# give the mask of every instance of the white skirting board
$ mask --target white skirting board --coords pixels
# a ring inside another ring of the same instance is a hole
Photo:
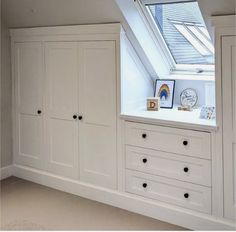
[[[7,166],[0,168],[0,180],[1,180],[5,179],[13,175],[13,167],[14,169],[13,165],[8,165],[10,166]]]
[[[234,230],[236,225],[232,222],[217,218],[204,214],[199,213],[162,203],[158,203],[130,194],[107,189],[87,184],[79,181],[61,177],[45,172],[19,165],[14,165],[14,176],[47,186],[56,189],[80,196],[86,198],[100,202],[147,216],[194,230]]]

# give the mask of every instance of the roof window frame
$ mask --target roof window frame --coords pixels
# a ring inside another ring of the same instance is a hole
[[[154,19],[150,10],[146,5],[149,4],[164,4],[194,2],[196,2],[196,0],[164,0],[166,1],[160,0],[135,0],[136,4],[141,15],[146,24],[153,33],[155,38],[159,44],[161,44],[165,57],[168,61],[170,65],[170,78],[172,78],[178,74],[177,76],[182,75],[186,75],[184,79],[188,78],[189,75],[189,79],[196,80],[197,80],[199,75],[199,79],[212,80],[214,80],[215,72],[215,65],[208,64],[204,65],[200,64],[177,64],[170,51],[162,34],[161,33],[159,28]]]

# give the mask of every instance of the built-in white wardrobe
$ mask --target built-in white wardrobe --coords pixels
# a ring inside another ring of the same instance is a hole
[[[236,32],[235,17],[222,17],[222,21],[220,25],[216,24],[217,28],[216,27],[217,43],[219,44],[218,48],[220,52],[219,61],[221,63],[219,71],[221,71],[220,80],[222,84],[222,123],[223,137],[222,141],[223,161],[223,173],[224,193],[223,191],[224,199],[224,217],[225,217],[231,220],[236,220]]]
[[[217,119],[212,121],[199,118],[197,114],[167,109],[156,112],[146,111],[146,99],[154,94],[154,81],[137,55],[120,24],[89,25],[19,29],[11,29],[12,49],[13,98],[14,134],[14,155],[13,174],[18,177],[81,196],[195,230],[222,230],[235,228],[236,170],[235,146],[236,140],[236,106],[235,93],[236,89],[235,72],[236,53],[234,16],[224,16],[212,19],[216,29],[215,37],[216,51],[216,97]]]
[[[15,162],[24,165],[65,177],[76,179],[89,183],[114,189],[117,187],[117,173],[116,162],[117,158],[116,125],[116,88],[117,74],[116,41],[110,39],[90,38],[86,41],[80,38],[76,41],[69,41],[57,37],[57,39],[36,37],[38,39],[31,37],[24,41],[16,41],[12,43],[14,60],[15,100]]]

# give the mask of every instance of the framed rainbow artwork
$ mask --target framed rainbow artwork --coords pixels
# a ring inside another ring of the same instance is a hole
[[[175,86],[175,80],[168,80],[158,79],[156,80],[155,91],[155,97],[159,97],[160,99],[160,107],[163,108],[167,108],[172,109],[173,107],[174,96]]]

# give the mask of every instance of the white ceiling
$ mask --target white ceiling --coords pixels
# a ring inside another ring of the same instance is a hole
[[[60,25],[83,24],[101,23],[118,22],[125,22],[124,18],[119,8],[114,0],[2,0],[2,18],[9,27],[22,27],[43,26]],[[208,19],[212,15],[235,14],[235,4],[236,0],[198,0],[199,4],[204,15],[204,19]],[[134,0],[126,0],[130,2]]]

